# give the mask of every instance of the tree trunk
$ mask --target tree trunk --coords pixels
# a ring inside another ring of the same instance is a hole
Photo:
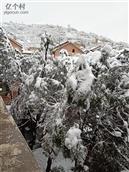
[[[50,155],[47,162],[47,165],[46,172],[50,172],[52,163],[52,159]]]

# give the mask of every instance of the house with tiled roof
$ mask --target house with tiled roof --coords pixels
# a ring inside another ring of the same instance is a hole
[[[13,48],[18,52],[22,53],[23,49],[23,45],[19,43],[16,39],[9,37],[9,40]]]
[[[62,50],[64,50],[64,52],[68,52],[66,54],[71,56],[74,55],[79,54],[83,54],[83,50],[80,48],[82,47],[77,44],[69,41],[67,41],[63,43],[56,46],[52,49],[52,53],[54,56],[55,57],[61,56],[60,55]]]

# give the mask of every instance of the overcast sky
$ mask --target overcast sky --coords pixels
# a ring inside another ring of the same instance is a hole
[[[121,1],[114,0],[114,2],[104,0],[99,2],[96,0],[92,0],[88,2],[87,0],[77,2],[77,0],[73,2],[73,0],[65,2],[61,1],[59,2],[55,1],[55,2],[48,0],[47,2],[41,1],[40,2],[31,0],[31,3],[30,1],[26,1],[26,10],[29,11],[29,14],[14,15],[2,15],[2,21],[5,22],[13,21],[14,22],[30,24],[49,24],[65,26],[70,25],[75,28],[79,30],[82,30],[86,32],[93,32],[97,34],[105,36],[112,39],[116,41],[123,41],[127,42],[128,36],[128,2],[124,0],[120,2]],[[5,0],[2,5],[2,9],[4,12],[5,8],[5,4],[10,1]],[[11,3],[12,3],[17,1],[11,1]],[[22,1],[24,0],[20,1],[18,2],[24,2]]]

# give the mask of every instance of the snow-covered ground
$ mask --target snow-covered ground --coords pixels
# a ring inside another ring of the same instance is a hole
[[[71,172],[71,170],[70,170],[74,164],[69,158],[65,159],[64,158],[61,151],[60,153],[59,151],[58,157],[57,155],[56,159],[53,160],[52,168],[55,167],[63,166],[62,167],[66,170],[64,171]],[[47,162],[47,158],[43,153],[42,148],[39,148],[33,151],[34,156],[37,161],[39,166],[43,172],[45,172]]]

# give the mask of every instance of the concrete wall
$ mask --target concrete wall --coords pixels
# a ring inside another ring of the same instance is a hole
[[[2,98],[0,96],[0,172],[41,172],[35,159],[34,158],[32,153],[26,142],[15,123],[11,115],[9,115],[3,102]]]

